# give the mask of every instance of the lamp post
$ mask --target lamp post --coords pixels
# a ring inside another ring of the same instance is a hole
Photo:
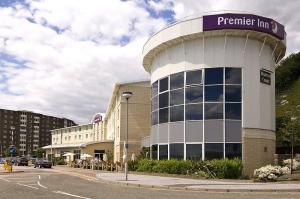
[[[128,102],[130,97],[132,97],[133,93],[129,91],[126,91],[122,93],[122,98],[123,96],[126,100],[126,131],[125,148],[125,158],[126,156],[125,163],[125,179],[127,182],[128,178]]]

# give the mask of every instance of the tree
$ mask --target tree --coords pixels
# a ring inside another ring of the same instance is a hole
[[[37,158],[44,158],[44,156],[46,153],[46,151],[44,149],[40,148],[38,148],[36,152],[35,151],[35,156],[36,154]]]

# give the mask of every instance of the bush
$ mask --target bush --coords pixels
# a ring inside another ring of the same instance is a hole
[[[204,177],[209,178],[222,178],[235,179],[241,177],[242,173],[242,161],[239,159],[231,159],[233,160],[225,159],[207,161],[175,160],[176,159],[168,160],[155,160],[143,159],[138,161],[133,161],[129,163],[129,170],[142,172],[161,173],[173,174],[192,175]]]
[[[291,171],[290,170],[288,167],[284,167],[268,165],[266,166],[265,166],[255,170],[254,172],[254,176],[257,180],[262,181],[276,181],[278,177],[282,176],[283,175],[287,174]]]
[[[241,160],[236,158],[237,159],[219,159],[211,160],[210,163],[211,165],[210,170],[214,173],[217,178],[219,178],[224,179],[222,178],[229,179],[235,179],[241,177],[242,173],[242,162]]]
[[[133,160],[129,160],[128,163],[128,170],[131,171],[136,171],[138,168],[138,161],[137,160],[131,161]]]

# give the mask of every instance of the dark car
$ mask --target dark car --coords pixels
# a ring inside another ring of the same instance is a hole
[[[36,160],[34,164],[34,168],[38,167],[41,168],[51,168],[52,167],[52,163],[50,161],[42,159],[37,159],[39,160]]]
[[[28,159],[24,157],[22,157],[17,160],[17,165],[20,166],[28,166]]]

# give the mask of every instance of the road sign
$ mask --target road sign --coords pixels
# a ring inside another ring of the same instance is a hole
[[[16,152],[16,147],[13,145],[12,144],[9,148],[10,155],[11,154],[17,153]]]

